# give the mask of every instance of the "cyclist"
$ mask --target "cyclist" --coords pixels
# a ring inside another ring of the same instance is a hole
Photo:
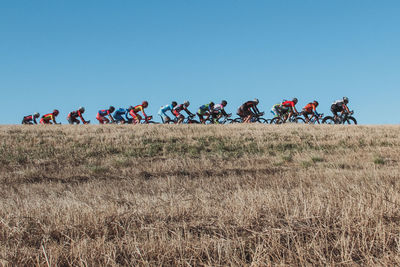
[[[255,115],[259,114],[260,112],[257,107],[258,103],[259,105],[259,101],[256,97],[253,101],[248,101],[243,104],[238,108],[237,115],[239,115],[244,123],[249,123],[252,117]]]
[[[287,100],[282,103],[280,107],[282,113],[281,114],[285,115],[284,121],[282,122],[286,122],[288,118],[290,118],[294,113],[297,114],[298,114],[297,110],[296,110],[295,106],[298,102],[298,100],[297,98],[293,98],[292,101]]]
[[[161,118],[163,123],[167,123],[172,119],[165,113],[168,111],[170,111],[173,115],[173,108],[177,106],[177,102],[176,101],[172,101],[172,103],[168,105],[162,106],[159,111],[158,114]]]
[[[114,118],[112,116],[113,111],[114,113],[115,108],[112,106],[111,106],[107,109],[106,109],[98,111],[96,118],[99,122],[101,124],[107,123],[106,124],[110,123],[110,119],[113,123],[114,122]],[[108,115],[108,119],[107,117]]]
[[[22,119],[22,124],[28,124],[32,125],[33,124],[37,124],[36,118],[37,120],[40,116],[41,115],[37,112],[36,112],[32,115],[30,115],[24,116],[23,121]]]
[[[148,117],[144,111],[144,109],[148,107],[148,103],[147,101],[143,101],[141,105],[138,105],[134,107],[134,108],[130,110],[129,114],[131,115],[133,119],[133,123],[136,124],[141,122],[142,118],[138,113],[141,111],[144,116],[146,121],[148,120]]]
[[[198,111],[197,114],[199,118],[201,123],[205,123],[205,122],[210,116],[213,111],[214,105],[215,105],[214,102],[210,102],[210,103],[200,106]],[[206,117],[204,120],[203,116],[207,116]]]
[[[131,105],[128,109],[120,108],[114,112],[113,117],[115,122],[123,124],[129,122],[129,120],[128,115],[130,110],[134,108]],[[121,116],[125,115],[125,119]]]
[[[302,109],[302,113],[305,118],[305,119],[307,123],[309,122],[309,118],[308,115],[314,115],[318,117],[321,115],[316,111],[316,107],[319,105],[318,101],[314,100],[314,101],[309,103]]]
[[[226,108],[227,102],[226,100],[222,100],[220,104],[218,104],[214,105],[214,107],[211,116],[212,114],[213,123],[219,124],[218,120],[223,116],[230,117],[231,115],[232,114],[227,114],[225,110],[224,111],[225,106]]]
[[[274,116],[274,118],[280,116],[282,112],[281,107],[281,103],[280,103],[273,105],[271,109],[271,112]]]
[[[56,120],[55,119],[56,116],[58,116],[59,112],[56,108],[54,111],[53,109],[53,112],[42,116],[41,121],[40,119],[40,124],[57,124]],[[54,122],[51,122],[52,121]]]
[[[88,122],[87,120],[86,122],[82,115],[85,111],[85,108],[83,107],[79,107],[79,109],[75,111],[70,112],[67,117],[69,124],[75,124],[73,123],[80,124],[80,120],[79,122],[78,117],[82,120],[82,123],[87,124]]]
[[[190,104],[190,102],[188,101],[186,101],[182,104],[177,105],[173,108],[172,112],[176,117],[178,119],[177,123],[182,123],[185,117],[180,113],[183,109],[187,114],[189,116],[195,116],[187,109]]]
[[[337,121],[338,117],[338,112],[341,112],[341,115],[346,112],[346,113],[350,113],[349,109],[348,109],[347,105],[349,101],[350,100],[346,97],[342,97],[344,98],[342,100],[338,100],[334,102],[331,106],[331,112],[332,112],[334,116],[334,120]]]

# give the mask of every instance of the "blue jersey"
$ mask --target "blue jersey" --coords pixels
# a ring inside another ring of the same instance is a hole
[[[200,109],[202,111],[207,111],[211,110],[211,108],[209,104],[207,104],[200,106],[199,110]]]
[[[168,111],[172,111],[173,107],[173,105],[171,104],[169,105],[168,105],[161,107],[160,112],[159,110],[159,114],[164,114]]]
[[[116,110],[114,114],[117,115],[123,115],[127,113],[128,111],[129,110],[122,108],[118,108],[120,109]]]
[[[128,117],[129,111],[128,109],[120,108],[119,109],[115,111],[113,117],[118,121],[119,121],[123,120],[122,115],[125,115],[125,117],[128,121],[129,120]]]

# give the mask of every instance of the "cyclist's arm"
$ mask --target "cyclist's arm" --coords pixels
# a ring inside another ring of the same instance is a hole
[[[224,109],[221,109],[221,113],[225,116],[229,116],[228,115]]]
[[[292,107],[294,113],[298,113],[298,112],[295,106]]]
[[[184,108],[185,112],[190,116],[194,115],[186,108]]]
[[[260,112],[255,104],[253,107],[252,107],[255,114],[259,114]]]
[[[130,121],[129,120],[128,114],[129,116],[129,111],[127,111],[126,110],[125,115],[126,120]]]
[[[80,111],[78,111],[78,114],[84,124],[86,123],[86,122],[83,117]]]
[[[147,117],[148,117],[144,111],[144,108],[142,108],[142,112],[145,118],[147,119]]]
[[[33,120],[36,125],[37,123],[35,116],[34,118],[33,116]]]
[[[57,123],[54,115],[50,115],[52,116],[52,120],[54,124],[58,124]]]
[[[108,111],[108,115],[111,121],[114,122],[115,121],[111,113],[109,112]]]
[[[349,109],[345,103],[344,105],[344,110],[348,113],[350,113]]]

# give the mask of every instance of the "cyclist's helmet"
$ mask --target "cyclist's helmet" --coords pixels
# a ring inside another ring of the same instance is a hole
[[[225,107],[227,105],[227,101],[226,100],[222,100],[221,104],[223,104],[221,105]]]
[[[176,101],[172,101],[172,105],[173,107],[177,106],[177,102]]]
[[[190,102],[189,101],[185,101],[184,104],[184,106],[188,107],[190,104]]]
[[[53,113],[56,117],[59,113],[59,112],[56,108],[54,111],[53,109]]]
[[[82,114],[83,113],[85,112],[85,108],[83,107],[79,107],[78,111],[79,110]]]
[[[148,102],[147,101],[143,101],[142,104],[142,106],[146,108],[147,106],[148,108]]]
[[[255,102],[258,104],[259,103],[259,99],[257,98],[255,98],[254,101]]]
[[[349,101],[348,97],[343,97],[343,101],[346,105]]]
[[[298,103],[298,99],[297,98],[293,98],[292,101],[293,102],[296,104]]]
[[[35,112],[34,115],[35,118],[39,118],[40,116],[41,115],[37,112]]]
[[[209,106],[213,107],[215,105],[214,102],[211,101],[209,104]]]
[[[129,106],[128,110],[133,110],[135,108],[133,106]]]
[[[112,106],[110,106],[109,109],[110,112],[114,112],[115,108]]]
[[[314,100],[313,102],[315,106],[318,106],[319,105],[318,101]]]

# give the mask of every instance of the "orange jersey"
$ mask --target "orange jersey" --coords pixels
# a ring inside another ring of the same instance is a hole
[[[311,113],[316,111],[316,105],[313,103],[308,103],[303,109],[308,112]]]
[[[43,115],[42,118],[43,121],[48,122],[51,120],[54,121],[54,117],[53,113],[48,113],[50,114]]]

